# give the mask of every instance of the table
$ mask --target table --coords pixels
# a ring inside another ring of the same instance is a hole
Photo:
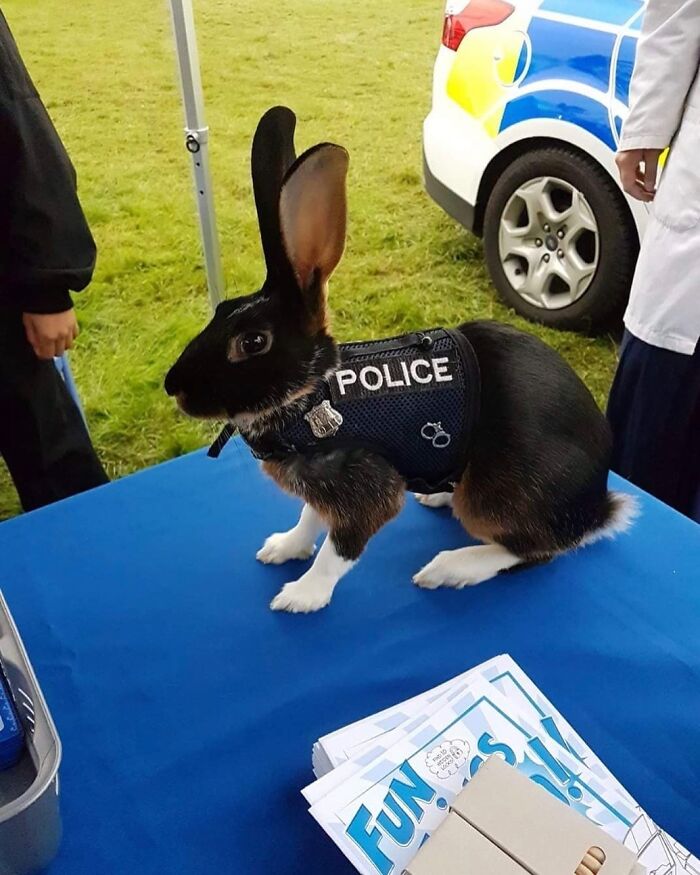
[[[17,620],[62,737],[65,753],[61,776],[65,839],[50,875],[195,875],[213,872],[346,875],[353,871],[309,815],[299,791],[311,778],[311,745],[319,735],[433,686],[498,653],[510,652],[654,818],[695,853],[700,852],[700,528],[649,498],[642,497],[643,514],[630,535],[596,545],[552,563],[464,591],[423,592],[411,584],[411,575],[438,551],[464,544],[463,532],[447,512],[424,509],[410,499],[403,514],[373,540],[361,562],[338,587],[330,608],[312,617],[277,614],[267,609],[271,597],[304,566],[261,567],[253,556],[267,534],[293,525],[299,507],[263,477],[243,445],[235,441],[216,462],[200,452],[0,525],[0,583]]]

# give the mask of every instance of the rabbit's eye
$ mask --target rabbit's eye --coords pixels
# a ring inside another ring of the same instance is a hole
[[[258,332],[251,332],[241,335],[238,339],[238,345],[241,353],[245,356],[252,356],[259,355],[268,351],[271,345],[271,333],[260,331]]]
[[[243,361],[251,357],[260,355],[268,352],[272,345],[272,332],[268,330],[260,330],[256,331],[250,331],[234,336],[229,342],[227,353],[228,360],[232,363]]]

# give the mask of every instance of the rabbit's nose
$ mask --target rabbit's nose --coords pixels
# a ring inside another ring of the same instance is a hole
[[[180,390],[179,381],[177,378],[176,368],[172,367],[167,374],[165,378],[164,385],[165,390],[169,397],[175,396]]]

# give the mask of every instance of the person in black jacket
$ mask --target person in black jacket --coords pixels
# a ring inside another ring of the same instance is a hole
[[[79,411],[52,360],[71,348],[79,330],[69,291],[80,291],[90,284],[97,250],[77,196],[75,171],[25,67],[3,14],[0,10],[0,453],[4,458],[26,511],[107,482],[107,477],[97,457]]]

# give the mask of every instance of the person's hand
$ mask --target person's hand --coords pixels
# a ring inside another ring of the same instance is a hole
[[[656,184],[659,160],[663,150],[659,149],[637,149],[619,152],[616,157],[616,162],[619,172],[622,186],[625,192],[634,198],[647,203],[653,201],[656,193]]]
[[[75,339],[78,335],[79,330],[74,308],[61,313],[51,314],[43,314],[23,313],[23,321],[27,338],[37,357],[41,359],[50,359],[56,356],[61,356],[66,350],[71,348]]]

